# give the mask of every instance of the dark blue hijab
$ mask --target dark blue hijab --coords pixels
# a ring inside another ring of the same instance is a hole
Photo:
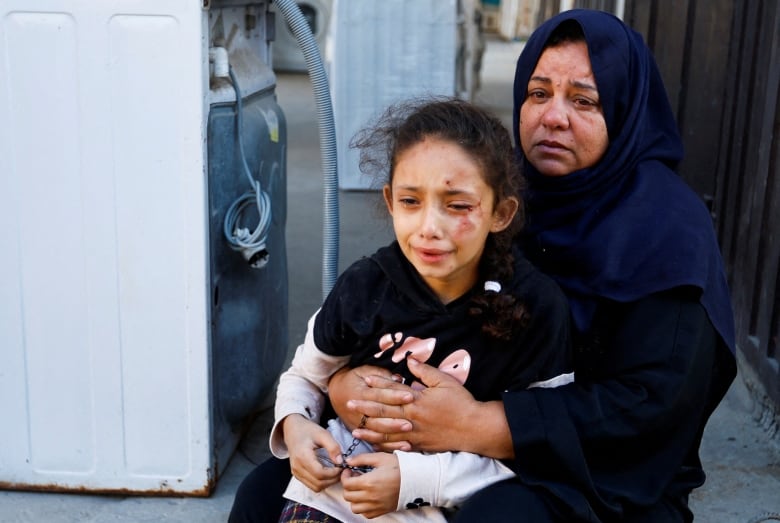
[[[733,314],[721,256],[710,215],[700,198],[674,172],[683,154],[681,140],[657,65],[640,35],[611,14],[592,10],[570,10],[549,19],[532,34],[518,59],[514,87],[514,125],[517,148],[528,182],[527,223],[522,243],[527,255],[538,267],[558,281],[570,300],[575,323],[580,330],[588,330],[599,297],[627,303],[650,294],[680,286],[695,286],[702,290],[700,300],[723,341],[734,351]],[[518,129],[520,108],[526,97],[528,81],[552,32],[565,20],[576,20],[584,33],[609,135],[609,146],[598,164],[564,176],[546,177],[523,158]]]

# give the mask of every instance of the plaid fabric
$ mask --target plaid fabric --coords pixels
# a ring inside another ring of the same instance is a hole
[[[341,523],[340,521],[318,510],[299,503],[288,500],[284,507],[278,523]]]

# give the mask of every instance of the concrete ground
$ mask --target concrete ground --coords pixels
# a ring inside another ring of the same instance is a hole
[[[758,523],[764,521],[780,521],[780,449],[776,423],[756,401],[744,384],[753,382],[740,374],[725,400],[716,411],[706,430],[700,454],[709,479],[704,487],[694,492],[691,502],[698,523]],[[290,344],[292,348],[302,341],[307,318],[316,310],[321,300],[322,220],[322,186],[318,138],[313,97],[308,76],[300,74],[279,75],[278,96],[288,120],[288,219],[287,232],[289,267],[290,317]],[[8,491],[0,492],[0,523],[132,522],[209,523],[226,521],[237,486],[254,465],[267,457],[267,434],[270,424],[270,411],[266,410],[258,419],[218,481],[214,493],[208,498],[158,498],[42,493]],[[377,209],[378,192],[341,192],[340,197],[340,269],[361,255],[370,253],[391,238],[390,225]],[[511,92],[515,58],[521,48],[520,43],[489,40],[481,74],[482,84],[475,101],[500,115],[507,126],[511,125]]]

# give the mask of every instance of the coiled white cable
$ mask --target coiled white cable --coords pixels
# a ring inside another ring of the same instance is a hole
[[[267,264],[269,255],[266,245],[272,217],[270,196],[262,188],[261,183],[253,178],[245,156],[242,133],[243,123],[243,116],[242,95],[232,67],[230,67],[229,74],[236,96],[236,131],[238,147],[243,170],[248,179],[251,189],[232,203],[226,214],[223,227],[224,234],[231,247],[235,250],[240,251],[252,268],[262,268]],[[256,205],[258,216],[258,224],[253,231],[239,225],[241,216],[252,203]],[[263,161],[257,173],[262,173]]]

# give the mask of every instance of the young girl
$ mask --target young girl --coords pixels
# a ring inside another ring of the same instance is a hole
[[[352,265],[339,278],[326,300],[309,322],[306,338],[295,354],[291,368],[280,377],[270,447],[276,457],[289,455],[293,478],[284,496],[288,499],[280,521],[353,521],[376,517],[372,521],[446,521],[442,509],[452,509],[478,489],[514,474],[502,462],[463,452],[425,454],[412,452],[376,453],[369,445],[355,438],[339,419],[329,421],[327,431],[317,423],[324,406],[328,380],[339,368],[370,363],[393,371],[402,380],[424,390],[408,369],[420,361],[439,367],[459,381],[480,401],[499,400],[503,392],[537,386],[554,386],[572,381],[569,364],[569,314],[565,298],[557,286],[511,249],[513,237],[522,226],[519,183],[510,136],[499,120],[468,103],[453,99],[406,103],[389,109],[374,128],[362,132],[356,144],[361,150],[361,169],[387,172],[383,195],[393,222],[396,241]],[[451,405],[452,416],[458,416],[458,405]]]

